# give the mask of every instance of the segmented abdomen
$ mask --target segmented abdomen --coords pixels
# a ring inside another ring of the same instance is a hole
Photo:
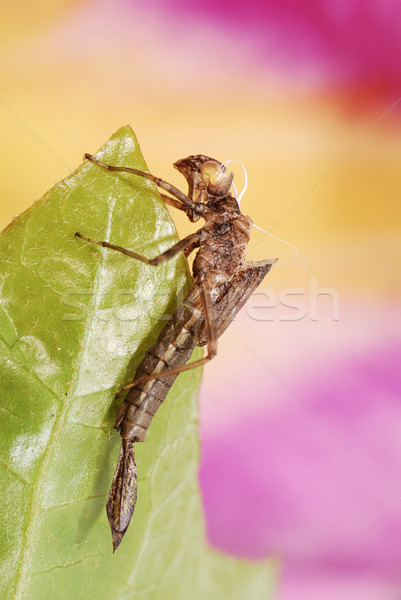
[[[195,289],[187,296],[182,306],[177,309],[153,346],[147,351],[143,360],[136,370],[135,379],[171,368],[183,365],[188,361],[197,343],[196,336],[202,326],[204,318],[200,308],[199,292]],[[141,442],[145,440],[147,430],[153,417],[169,391],[178,374],[174,374],[169,376],[140,383],[135,387],[130,389],[124,401],[125,409],[125,415],[121,423],[120,430],[122,438],[134,442]]]

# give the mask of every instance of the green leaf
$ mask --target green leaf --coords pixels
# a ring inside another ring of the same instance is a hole
[[[1,563],[0,596],[3,600],[84,599],[89,600],[244,598],[268,598],[273,578],[271,567],[234,560],[210,550],[205,542],[197,478],[198,457],[196,389],[200,381],[200,370],[182,373],[153,421],[145,444],[137,444],[138,500],[132,523],[115,556],[104,506],[118,456],[119,436],[112,428],[118,406],[113,395],[136,366],[165,324],[165,320],[191,282],[183,255],[156,268],[74,238],[76,230],[96,239],[106,239],[151,257],[172,245],[176,239],[175,229],[153,184],[139,177],[108,173],[88,161],[10,224],[0,238],[1,427],[0,440],[0,557]],[[96,155],[106,162],[147,170],[136,139],[130,127],[121,128]]]

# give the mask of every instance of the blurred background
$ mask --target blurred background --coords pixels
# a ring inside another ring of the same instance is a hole
[[[122,124],[132,124],[151,172],[182,188],[184,180],[170,165],[179,158],[200,152],[221,160],[240,159],[248,171],[248,187],[241,206],[257,225],[300,249],[299,261],[293,249],[258,230],[253,231],[249,259],[281,257],[263,284],[221,340],[218,357],[206,367],[200,395],[202,459],[200,476],[209,542],[226,553],[255,559],[273,555],[281,564],[276,600],[398,600],[401,596],[401,321],[400,312],[401,6],[396,0],[286,0],[282,1],[138,0],[39,0],[34,3],[4,3],[1,9],[0,106],[0,228],[80,164],[84,152],[95,152]],[[181,237],[192,230],[181,215],[174,215]],[[238,190],[245,184],[242,168],[233,162]]]

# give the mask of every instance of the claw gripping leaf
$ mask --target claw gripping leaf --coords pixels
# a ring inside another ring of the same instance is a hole
[[[198,456],[196,390],[200,375],[193,372],[181,375],[152,423],[146,443],[137,446],[138,500],[132,524],[117,555],[112,554],[105,505],[118,454],[119,435],[111,430],[117,409],[114,394],[155,339],[165,323],[160,317],[173,310],[178,291],[188,284],[188,272],[182,255],[156,269],[116,253],[77,242],[73,235],[77,230],[96,238],[108,239],[152,257],[174,243],[175,229],[152,183],[141,179],[104,172],[86,162],[8,226],[0,238],[0,368],[1,372],[0,469],[0,559],[1,563],[0,596],[1,600],[79,600],[123,600],[268,598],[273,574],[267,565],[248,564],[213,553],[204,541],[197,477]],[[147,170],[132,129],[123,127],[109,140],[99,153],[105,162]]]

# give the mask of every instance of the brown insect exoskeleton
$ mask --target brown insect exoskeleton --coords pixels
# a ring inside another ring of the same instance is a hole
[[[118,463],[110,491],[106,507],[113,538],[113,552],[118,547],[128,527],[135,507],[137,494],[137,473],[133,443],[143,442],[152,419],[179,373],[201,366],[217,354],[217,340],[233,320],[238,312],[269,271],[276,260],[246,261],[245,256],[252,226],[252,220],[241,213],[237,200],[230,193],[233,175],[227,173],[223,163],[203,155],[193,155],[173,164],[185,177],[189,185],[188,195],[153,175],[131,168],[106,165],[89,154],[85,154],[86,159],[109,171],[130,173],[150,180],[173,197],[162,194],[162,198],[167,204],[185,212],[192,223],[204,218],[205,226],[183,239],[162,254],[151,259],[139,255],[132,251],[107,242],[91,239],[80,233],[74,235],[89,242],[118,251],[150,265],[159,265],[182,251],[187,254],[199,248],[193,264],[193,288],[172,316],[154,345],[148,350],[136,371],[134,380],[123,387],[117,395],[129,390],[118,412],[115,427],[121,433],[122,441]],[[196,345],[208,347],[206,357],[186,365]]]

